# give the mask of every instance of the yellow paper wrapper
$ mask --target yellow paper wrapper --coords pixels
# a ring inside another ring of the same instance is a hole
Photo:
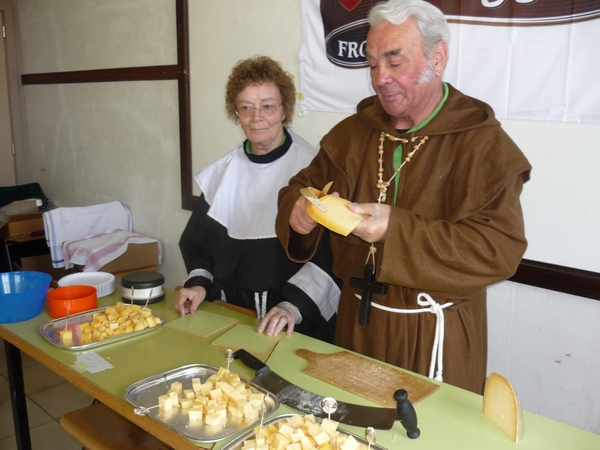
[[[311,203],[307,208],[308,215],[318,223],[324,226],[330,230],[345,236],[351,233],[356,227],[366,216],[353,213],[346,206],[351,202],[343,198],[322,194],[324,193],[314,188],[305,188],[300,191]]]

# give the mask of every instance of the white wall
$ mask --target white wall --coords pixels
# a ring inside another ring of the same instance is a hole
[[[40,181],[47,195],[59,206],[79,206],[119,199],[132,209],[135,231],[160,239],[166,252],[160,269],[171,287],[181,283],[186,275],[177,244],[190,213],[180,209],[179,147],[177,121],[177,95],[175,81],[26,86],[28,135],[34,181]],[[600,302],[507,282],[490,288],[490,369],[506,375],[515,385],[526,409],[600,433],[600,395],[592,380],[600,379]],[[47,72],[141,65],[172,64],[176,62],[174,0],[89,0],[83,3],[66,0],[18,0],[24,73]],[[223,103],[224,88],[230,68],[238,60],[254,54],[266,54],[280,61],[295,77],[299,88],[300,0],[236,0],[218,1],[190,0],[191,77],[194,172],[227,151],[243,138],[241,131],[226,120]],[[592,147],[597,140],[587,140],[590,135],[598,136],[600,125],[588,125],[504,121],[505,128],[526,153],[536,149],[541,137],[549,135],[562,142],[560,155],[577,146]],[[294,129],[314,144],[345,115],[310,112],[294,120]]]

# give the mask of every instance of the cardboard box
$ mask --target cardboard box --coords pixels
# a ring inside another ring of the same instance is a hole
[[[114,274],[120,272],[145,268],[150,266],[154,266],[158,264],[158,249],[156,241],[151,243],[129,244],[125,253],[109,263],[101,267],[98,271],[108,272]],[[76,265],[76,270],[83,271],[84,266],[80,265]]]
[[[2,231],[7,238],[13,238],[19,236],[29,236],[33,234],[31,233],[44,234],[43,212],[36,212],[35,213],[21,214],[13,215],[2,229]]]
[[[52,261],[50,255],[36,255],[38,256],[25,257],[21,258],[21,265],[14,263],[16,270],[23,270],[44,272],[50,274],[55,282],[57,282],[63,277],[69,274],[70,272],[63,268],[53,268]]]

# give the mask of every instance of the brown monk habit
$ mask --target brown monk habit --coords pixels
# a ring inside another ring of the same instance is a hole
[[[417,295],[425,291],[441,305],[451,302],[455,305],[444,309],[445,331],[443,366],[443,381],[482,394],[486,374],[487,348],[486,287],[509,277],[514,273],[526,248],[522,212],[519,199],[524,183],[528,180],[531,166],[515,144],[502,129],[490,106],[449,87],[449,96],[439,112],[427,125],[416,131],[400,135],[391,127],[389,119],[376,97],[367,98],[358,105],[357,113],[344,120],[323,138],[318,156],[280,191],[277,234],[290,258],[297,261],[307,261],[316,248],[316,242],[322,231],[320,226],[309,236],[299,236],[289,226],[289,215],[302,187],[323,188],[328,181],[333,181],[331,192],[336,191],[344,198],[360,203],[377,202],[378,147],[381,132],[404,138],[428,136],[428,140],[402,169],[396,198],[385,242],[377,244],[375,268],[377,282],[388,285],[386,294],[373,293],[373,302],[392,308],[418,309]],[[371,308],[369,325],[361,326],[358,321],[361,287],[349,287],[350,277],[362,279],[370,245],[351,234],[345,237],[331,232],[331,245],[334,257],[334,273],[344,282],[338,313],[334,343],[343,347],[425,375],[429,374],[436,319],[433,313],[403,314]],[[393,156],[397,143],[386,140],[384,144],[384,178],[389,179],[393,173]],[[394,205],[394,186],[392,182],[384,203]],[[403,144],[404,157],[415,144]]]

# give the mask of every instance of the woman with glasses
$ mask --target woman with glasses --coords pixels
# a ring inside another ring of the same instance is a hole
[[[340,290],[331,272],[331,257],[328,242],[324,242],[319,251],[311,261],[305,264],[294,263],[287,258],[276,236],[275,229],[278,191],[298,172],[309,164],[317,152],[315,148],[288,128],[294,115],[296,95],[292,76],[283,70],[277,62],[265,56],[257,56],[238,62],[233,68],[227,83],[225,101],[228,117],[242,128],[246,139],[233,150],[201,170],[195,178],[203,194],[181,237],[180,247],[189,275],[177,296],[176,307],[181,314],[194,313],[202,301],[223,300],[255,311],[260,321],[257,331],[272,335],[286,328],[288,336],[295,330],[330,342],[332,338]]]

